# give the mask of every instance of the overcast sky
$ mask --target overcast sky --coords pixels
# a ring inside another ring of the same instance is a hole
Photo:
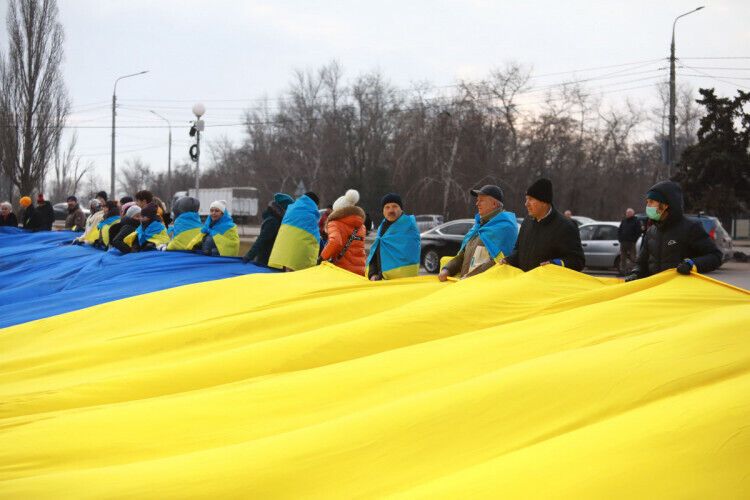
[[[109,186],[111,98],[116,77],[146,69],[150,73],[121,81],[118,85],[117,165],[137,155],[157,170],[166,170],[167,130],[156,128],[118,128],[122,126],[151,126],[164,124],[147,111],[152,108],[172,121],[174,137],[173,164],[187,159],[192,102],[202,101],[206,106],[206,140],[225,135],[236,142],[242,139],[242,126],[212,128],[212,124],[239,123],[243,110],[261,97],[276,98],[288,87],[294,68],[314,69],[336,58],[349,78],[377,69],[393,84],[402,88],[423,80],[439,86],[452,84],[458,79],[478,79],[509,60],[532,66],[535,74],[572,72],[538,78],[533,85],[547,85],[573,79],[595,77],[624,69],[617,77],[589,82],[589,88],[607,92],[602,98],[616,106],[629,97],[644,105],[655,99],[654,83],[668,76],[666,61],[647,62],[668,56],[672,19],[702,4],[694,1],[484,1],[331,1],[105,0],[59,0],[59,9],[66,36],[64,73],[74,112],[69,123],[93,128],[79,128],[78,152],[87,160],[93,160],[105,187]],[[722,94],[733,94],[738,84],[750,89],[750,0],[705,1],[706,8],[679,21],[677,31],[677,58],[736,58],[732,59],[684,59],[697,70],[679,69],[682,74],[708,74],[713,78],[678,76],[680,82],[714,87]],[[582,72],[588,68],[639,62],[631,66]],[[7,50],[7,35],[4,24],[0,32],[0,49]],[[1,2],[0,13],[5,20],[7,1]]]

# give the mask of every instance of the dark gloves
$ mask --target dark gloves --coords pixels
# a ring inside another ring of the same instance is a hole
[[[635,273],[634,273],[624,277],[624,281],[627,282],[633,281],[638,279],[638,275]]]
[[[247,264],[248,263],[250,262],[250,258],[248,254],[245,254],[242,258],[243,263]]]
[[[693,261],[690,259],[684,259],[676,268],[677,272],[684,275],[688,275],[692,272],[691,271],[695,265]]]

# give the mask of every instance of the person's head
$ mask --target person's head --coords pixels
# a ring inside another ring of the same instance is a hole
[[[140,221],[141,208],[134,203],[135,202],[131,202],[126,205],[129,205],[125,213],[125,217],[130,218],[136,221]]]
[[[659,221],[663,220],[667,217],[669,210],[669,205],[668,200],[664,194],[656,190],[650,190],[646,196],[646,213],[649,218],[655,221]]]
[[[317,194],[311,191],[305,193],[305,196],[309,197],[316,205],[317,206],[319,206],[320,202],[320,200]]]
[[[553,193],[551,181],[545,178],[541,178],[536,181],[527,189],[525,199],[525,206],[529,216],[533,217],[538,220],[542,219],[549,211],[551,207],[553,199]]]
[[[93,214],[100,210],[101,208],[101,203],[99,199],[100,198],[94,198],[89,201],[89,205],[90,213]]]
[[[125,204],[133,202],[135,200],[130,196],[124,196],[119,199],[120,206],[124,206]]]
[[[210,206],[209,213],[211,220],[215,222],[219,220],[226,212],[226,206],[227,202],[224,200],[217,200],[212,202]]]
[[[101,207],[103,207],[106,203],[108,201],[108,197],[106,192],[105,191],[101,191],[96,194],[95,198],[99,200],[100,206]]]
[[[2,202],[0,205],[0,214],[5,217],[9,215],[12,211],[12,205],[8,202]]]
[[[403,206],[401,196],[395,193],[387,193],[381,200],[382,212],[385,219],[390,222],[393,222],[401,216],[403,212]]]
[[[38,193],[37,198],[37,205],[41,205],[45,203],[45,199],[43,193]]]
[[[19,203],[21,207],[26,208],[32,205],[32,201],[30,197],[28,196],[24,196],[20,198]]]
[[[136,206],[134,201],[131,201],[124,204],[121,204],[119,210],[120,210],[120,214],[121,216],[125,216],[127,212],[128,209],[134,206]]]
[[[106,202],[105,206],[106,206],[107,213],[105,217],[109,217],[118,216],[120,215],[119,205],[117,201],[115,200],[111,200]]]
[[[290,195],[283,193],[275,193],[271,202],[277,206],[284,212],[288,207],[288,206],[294,202],[294,199]]]
[[[564,215],[568,218],[572,218],[573,214],[571,210],[565,210]]]
[[[184,213],[193,212],[198,212],[200,205],[200,201],[196,198],[187,196],[183,196],[175,201],[172,210],[176,219],[177,218]]]
[[[470,194],[476,198],[475,204],[478,213],[481,218],[499,209],[503,208],[504,195],[500,187],[495,185],[486,185],[477,190],[470,190]]]
[[[157,205],[153,203],[148,203],[145,207],[141,208],[140,215],[140,221],[143,226],[147,226],[153,221],[159,219],[158,213],[158,209]]]
[[[74,196],[69,196],[66,201],[67,201],[67,205],[70,210],[74,210],[77,206],[78,205],[77,198]]]
[[[626,218],[630,218],[634,216],[635,214],[635,213],[634,209],[630,208],[627,208],[625,212],[625,214]]]
[[[348,189],[344,195],[338,198],[333,204],[333,209],[334,211],[342,209],[347,207],[351,207],[356,206],[360,198],[359,191],[352,189]]]
[[[146,190],[140,190],[135,195],[135,200],[138,206],[143,209],[147,205],[153,201],[153,195],[150,191]]]

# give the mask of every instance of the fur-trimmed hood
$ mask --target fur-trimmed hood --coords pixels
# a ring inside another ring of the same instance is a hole
[[[366,217],[364,210],[357,206],[349,206],[335,210],[330,213],[328,217],[327,222],[343,219],[350,216],[357,216],[361,218],[361,224],[363,224]]]

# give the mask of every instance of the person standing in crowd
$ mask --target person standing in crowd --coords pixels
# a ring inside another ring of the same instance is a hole
[[[503,199],[503,193],[500,187],[495,185],[485,185],[480,189],[469,191],[476,199],[477,212],[474,225],[464,238],[458,254],[443,267],[438,275],[439,281],[446,281],[450,276],[469,277],[482,273],[510,254],[515,244],[518,233],[517,222],[515,214],[504,210]]]
[[[573,221],[563,216],[553,205],[553,188],[550,180],[542,178],[535,182],[527,189],[525,205],[529,216],[525,218],[521,226],[518,238],[514,250],[503,262],[508,263],[525,271],[529,271],[539,266],[550,264],[566,267],[580,272],[584,267],[585,259],[577,226]]]
[[[125,212],[118,224],[113,225],[110,229],[111,240],[110,247],[118,250],[123,253],[128,253],[133,249],[125,241],[127,237],[136,231],[140,225],[140,216],[141,208],[137,206],[133,201],[125,204]]]
[[[320,252],[324,248],[328,238],[326,230],[327,221],[328,217],[333,210],[333,205],[328,205],[320,214],[320,218],[318,224],[320,235]]]
[[[635,264],[637,256],[636,247],[636,243],[641,235],[641,224],[635,216],[635,211],[631,208],[627,208],[625,212],[625,217],[621,221],[618,230],[618,240],[620,247],[620,253],[619,272],[621,276],[626,275]]]
[[[119,233],[122,228],[123,222],[128,209],[134,206],[136,206],[134,201],[128,201],[130,202],[120,203],[119,208],[120,219],[116,222],[110,226],[109,232],[110,236],[110,246],[112,246],[112,239]],[[127,198],[128,197],[123,197],[120,201]]]
[[[120,198],[119,203],[121,207],[129,203],[135,202],[134,201],[133,197],[127,195]]]
[[[23,209],[21,216],[21,224],[24,229],[32,231],[39,231],[40,227],[39,216],[33,205],[30,197],[26,196],[20,198],[19,204]]]
[[[353,189],[348,189],[344,196],[338,198],[333,205],[333,210],[328,217],[326,231],[328,235],[328,241],[320,256],[322,260],[330,262],[338,267],[363,276],[365,275],[365,264],[366,258],[364,241],[366,234],[364,225],[366,212],[356,205],[360,197],[359,192]]]
[[[98,197],[90,200],[89,205],[90,212],[89,216],[86,220],[84,234],[73,240],[73,244],[93,244],[99,238],[98,225],[103,219],[106,212],[102,207]]]
[[[131,252],[138,252],[156,250],[158,246],[169,242],[169,238],[165,227],[158,214],[158,209],[157,205],[153,203],[149,203],[140,211],[140,224],[134,232],[124,238],[124,242],[131,247]]]
[[[51,231],[54,220],[54,211],[49,201],[46,201],[42,193],[38,193],[37,198],[37,205],[36,210],[39,222],[39,230],[44,231]]]
[[[171,225],[172,221],[171,217],[164,202],[159,198],[153,195],[153,202],[157,205],[160,217],[162,218],[163,222],[167,227]]]
[[[150,191],[146,190],[140,190],[135,195],[135,201],[138,206],[143,210],[146,206],[153,201],[153,195]]]
[[[281,225],[282,220],[288,206],[294,202],[293,198],[287,194],[283,193],[276,193],[263,214],[263,221],[261,225],[260,232],[255,242],[243,258],[244,263],[252,262],[263,265],[267,265],[273,247]]]
[[[98,223],[97,227],[99,236],[94,245],[95,247],[105,249],[109,248],[110,236],[110,228],[120,221],[120,209],[117,201],[113,200],[106,203],[106,212],[102,221]]]
[[[65,229],[71,231],[80,232],[84,231],[86,219],[85,215],[82,209],[81,209],[75,196],[69,196],[67,199],[68,214],[65,221]]]
[[[189,244],[189,248],[194,249],[199,252],[209,256],[238,257],[239,253],[240,240],[237,228],[231,217],[226,206],[227,202],[223,200],[216,200],[210,204],[209,216],[201,230]]]
[[[8,202],[3,202],[0,206],[0,227],[18,227],[18,220],[13,210],[12,204]]]
[[[185,196],[180,198],[174,203],[173,212],[175,218],[173,224],[169,226],[167,231],[170,237],[170,242],[165,246],[160,246],[158,250],[177,251],[189,250],[189,243],[200,234],[203,224],[198,213],[200,206],[200,201],[193,197]]]
[[[290,271],[302,270],[316,265],[320,247],[320,235],[318,227],[319,217],[318,205],[319,199],[315,193],[308,192],[289,205],[286,211],[268,262],[269,267]]]
[[[700,273],[709,273],[722,265],[722,254],[699,221],[692,221],[683,215],[683,199],[681,187],[673,181],[663,181],[654,185],[646,194],[646,214],[654,223],[648,229],[644,237],[633,273],[626,277],[625,282],[650,276],[668,269],[675,269],[681,274],[689,274],[694,270]]]
[[[366,266],[366,275],[370,280],[375,281],[417,276],[419,271],[421,244],[420,233],[414,216],[405,214],[403,210],[402,198],[396,193],[388,193],[381,200],[382,211],[384,219],[378,228],[376,238],[369,250]]]

